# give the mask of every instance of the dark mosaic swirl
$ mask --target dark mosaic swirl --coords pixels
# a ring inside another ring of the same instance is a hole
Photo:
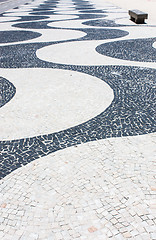
[[[38,20],[47,19],[50,17],[46,16],[21,16],[19,20],[13,20],[16,21],[31,21]]]
[[[33,9],[31,10],[34,11],[46,11],[53,10],[57,7],[57,3],[58,5],[59,1],[52,1],[54,2],[48,1],[46,1],[42,4],[41,4]]]
[[[89,7],[93,7],[93,3],[92,5],[91,2],[87,1],[80,1],[72,0],[72,3],[76,6],[80,6],[78,7],[82,6],[80,7],[87,7],[85,8]]]
[[[86,19],[90,19],[99,18],[103,18],[107,16],[108,15],[102,14],[74,14],[78,16],[80,20],[83,19],[81,20]]]
[[[90,6],[91,7],[87,6],[89,7],[75,7],[76,10],[80,10],[89,9],[89,10],[96,9],[94,7]]]
[[[16,89],[12,83],[6,79],[2,77],[0,77],[0,108],[10,101],[14,96],[16,92]]]
[[[89,3],[85,2],[87,3],[83,2],[85,3],[82,3],[78,4],[80,3],[76,4],[78,3],[73,3],[74,6],[79,7],[87,8],[88,9],[90,7],[94,7],[94,5],[88,2]]]
[[[17,168],[30,162],[40,157],[44,156],[61,149],[90,141],[114,137],[131,136],[150,133],[154,132],[156,129],[154,120],[155,98],[154,86],[156,78],[156,69],[141,69],[137,67],[111,66],[75,66],[57,65],[52,63],[48,63],[40,61],[35,61],[31,67],[44,67],[66,69],[82,72],[99,78],[105,81],[114,91],[114,99],[111,105],[102,113],[96,117],[84,123],[66,130],[46,135],[36,137],[17,140],[1,142],[1,178],[5,176]],[[28,62],[23,66],[26,67],[30,67]]]
[[[137,39],[131,40],[115,41],[117,42],[103,44],[97,47],[96,50],[100,54],[116,58],[121,59],[134,61],[147,62],[155,62],[156,60],[156,49],[152,47],[152,45],[156,40],[156,38],[150,38],[146,39]]]
[[[83,1],[84,2],[79,2],[73,1],[73,5],[76,6],[87,7],[85,8],[89,7],[93,7],[94,5],[89,2]]]
[[[53,8],[54,9],[50,8],[45,8],[47,7],[43,8],[36,8],[31,11],[34,11],[36,12],[41,11],[45,11],[43,12],[47,11],[50,11],[55,9]]]
[[[47,11],[55,9],[57,6],[58,2],[54,2],[56,3],[52,3],[40,4],[37,8],[36,6],[33,10],[32,8],[32,11]]]
[[[129,34],[129,32],[123,30],[115,29],[108,29],[84,28],[56,28],[58,29],[62,29],[80,31],[86,33],[87,35],[81,38],[75,40],[84,40],[97,40],[112,39],[116,38],[123,37]],[[29,29],[56,29],[55,27],[51,27],[47,25],[53,21],[40,21],[38,22],[31,22],[15,24],[13,26],[26,29],[26,28]]]
[[[105,13],[107,12],[103,10],[99,10],[93,9],[95,10],[80,10],[81,13]]]
[[[92,4],[88,1],[72,1],[74,6],[77,8],[82,8],[87,9],[90,8],[88,9],[93,8],[94,8],[94,5]]]
[[[36,32],[28,31],[0,31],[0,43],[6,43],[15,42],[27,40],[39,37],[41,36],[41,34]]]
[[[74,30],[79,30],[86,33],[87,35],[80,39],[81,40],[97,40],[112,39],[116,38],[123,37],[129,34],[129,32],[121,30],[115,29],[99,29],[93,28],[85,29],[81,28],[83,29],[76,29]]]
[[[48,1],[44,1],[44,3],[42,3],[38,6],[43,6],[48,4],[49,5],[55,5],[59,3],[59,1],[54,1],[56,0],[52,1],[50,0]]]
[[[54,10],[52,11],[53,10],[46,11],[42,10],[44,11],[35,11],[30,13],[30,14],[35,15],[52,15],[56,12]]]
[[[27,29],[48,29],[52,28],[50,26],[46,26],[50,23],[55,21],[40,21],[38,22],[32,22],[20,23],[14,24],[11,26],[15,27]]]
[[[119,27],[126,26],[128,25],[120,24],[116,24],[115,21],[111,20],[90,20],[92,21],[87,21],[82,23],[82,24],[90,26],[103,27]],[[129,24],[128,26],[130,26]]]
[[[9,22],[22,22],[31,21],[40,20],[47,19],[50,17],[48,16],[15,16],[19,18],[20,19],[8,21]],[[1,22],[3,22],[3,18],[2,20],[1,18],[2,21],[0,21]],[[6,17],[4,14],[3,17]],[[7,22],[6,20],[5,23]]]
[[[60,43],[77,41],[79,40],[77,39],[73,40],[69,40],[56,42],[42,43],[17,44],[17,45],[0,46],[1,58],[0,64],[0,68],[23,68],[32,67],[30,68],[37,67],[44,67],[46,68],[50,66],[51,67],[57,66],[59,67],[60,65],[54,63],[54,64],[46,62],[47,61],[42,61],[36,57],[36,51],[41,48],[47,46],[56,44]],[[85,38],[87,38],[87,40],[90,39],[86,36],[82,37]],[[80,41],[81,39],[81,38],[79,39]]]
[[[76,18],[80,20],[83,19],[81,20],[86,19],[90,19],[99,18],[103,18],[107,16],[106,14],[88,14],[84,15],[86,14],[80,14],[76,13],[74,14],[66,14],[70,16],[71,16],[71,20],[72,20],[72,16],[76,16],[79,18]],[[32,12],[29,14],[34,15],[47,15],[45,16],[51,15],[55,15],[56,13],[56,11],[41,11],[37,12]],[[56,20],[59,21],[63,21],[61,20]],[[75,17],[74,21],[76,19]]]
[[[99,10],[80,10],[81,13],[114,13],[114,11],[111,11],[115,8],[110,8],[112,9],[107,10],[109,9]],[[121,13],[127,13],[125,10],[125,12],[121,11]],[[118,12],[119,14],[119,11]]]

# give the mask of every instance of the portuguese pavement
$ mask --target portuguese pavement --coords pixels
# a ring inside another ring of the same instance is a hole
[[[138,25],[129,20],[127,11],[107,2],[98,5],[96,1],[76,0],[34,0],[5,11],[0,16],[0,184],[0,239],[5,240],[116,240],[128,239],[143,240],[156,240],[156,197],[155,126],[155,92],[156,68],[156,25],[149,23]]]

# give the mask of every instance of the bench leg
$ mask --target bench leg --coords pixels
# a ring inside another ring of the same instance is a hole
[[[130,20],[134,22],[135,22],[135,17],[134,19],[131,15]]]
[[[139,18],[141,19],[137,18],[139,19],[135,19],[135,23],[140,24],[144,24],[144,18]]]

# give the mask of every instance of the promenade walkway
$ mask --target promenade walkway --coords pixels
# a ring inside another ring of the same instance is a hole
[[[0,240],[120,240],[124,239],[145,240],[156,240],[156,187],[155,136],[155,93],[156,69],[156,23],[147,20],[146,24],[138,25],[129,20],[127,11],[108,2],[101,2],[81,0],[34,0],[13,9],[9,9],[0,15]]]

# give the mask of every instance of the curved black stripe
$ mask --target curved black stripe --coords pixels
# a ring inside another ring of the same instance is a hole
[[[102,10],[80,10],[80,13],[106,13],[106,11]]]
[[[10,101],[14,96],[16,92],[16,88],[15,87],[11,82],[6,79],[2,77],[0,77],[0,108]]]
[[[0,43],[8,43],[22,41],[28,40],[39,37],[43,34],[41,34],[37,32],[28,31],[24,31],[20,30],[22,31],[0,31]]]
[[[114,23],[116,22],[112,20],[90,20],[92,21],[88,21],[81,23],[88,26],[104,27],[120,27],[125,26],[129,26],[131,25],[118,24]]]
[[[147,39],[142,39],[126,40],[113,42],[100,45],[96,48],[96,51],[101,54],[104,55],[120,59],[128,60],[132,61],[149,62],[155,62],[156,60],[156,49],[152,47],[152,45],[156,40],[156,38],[145,38]]]
[[[38,20],[47,19],[50,17],[46,16],[20,16],[20,19],[16,20],[13,21],[31,21]]]
[[[129,34],[127,31],[125,31],[117,29],[108,29],[84,28],[64,28],[57,28],[48,26],[48,24],[52,22],[53,21],[41,21],[37,22],[33,22],[14,24],[13,26],[26,29],[62,29],[80,31],[86,33],[87,35],[81,38],[76,39],[80,41],[85,40],[97,40],[112,39],[116,38],[123,37]]]

